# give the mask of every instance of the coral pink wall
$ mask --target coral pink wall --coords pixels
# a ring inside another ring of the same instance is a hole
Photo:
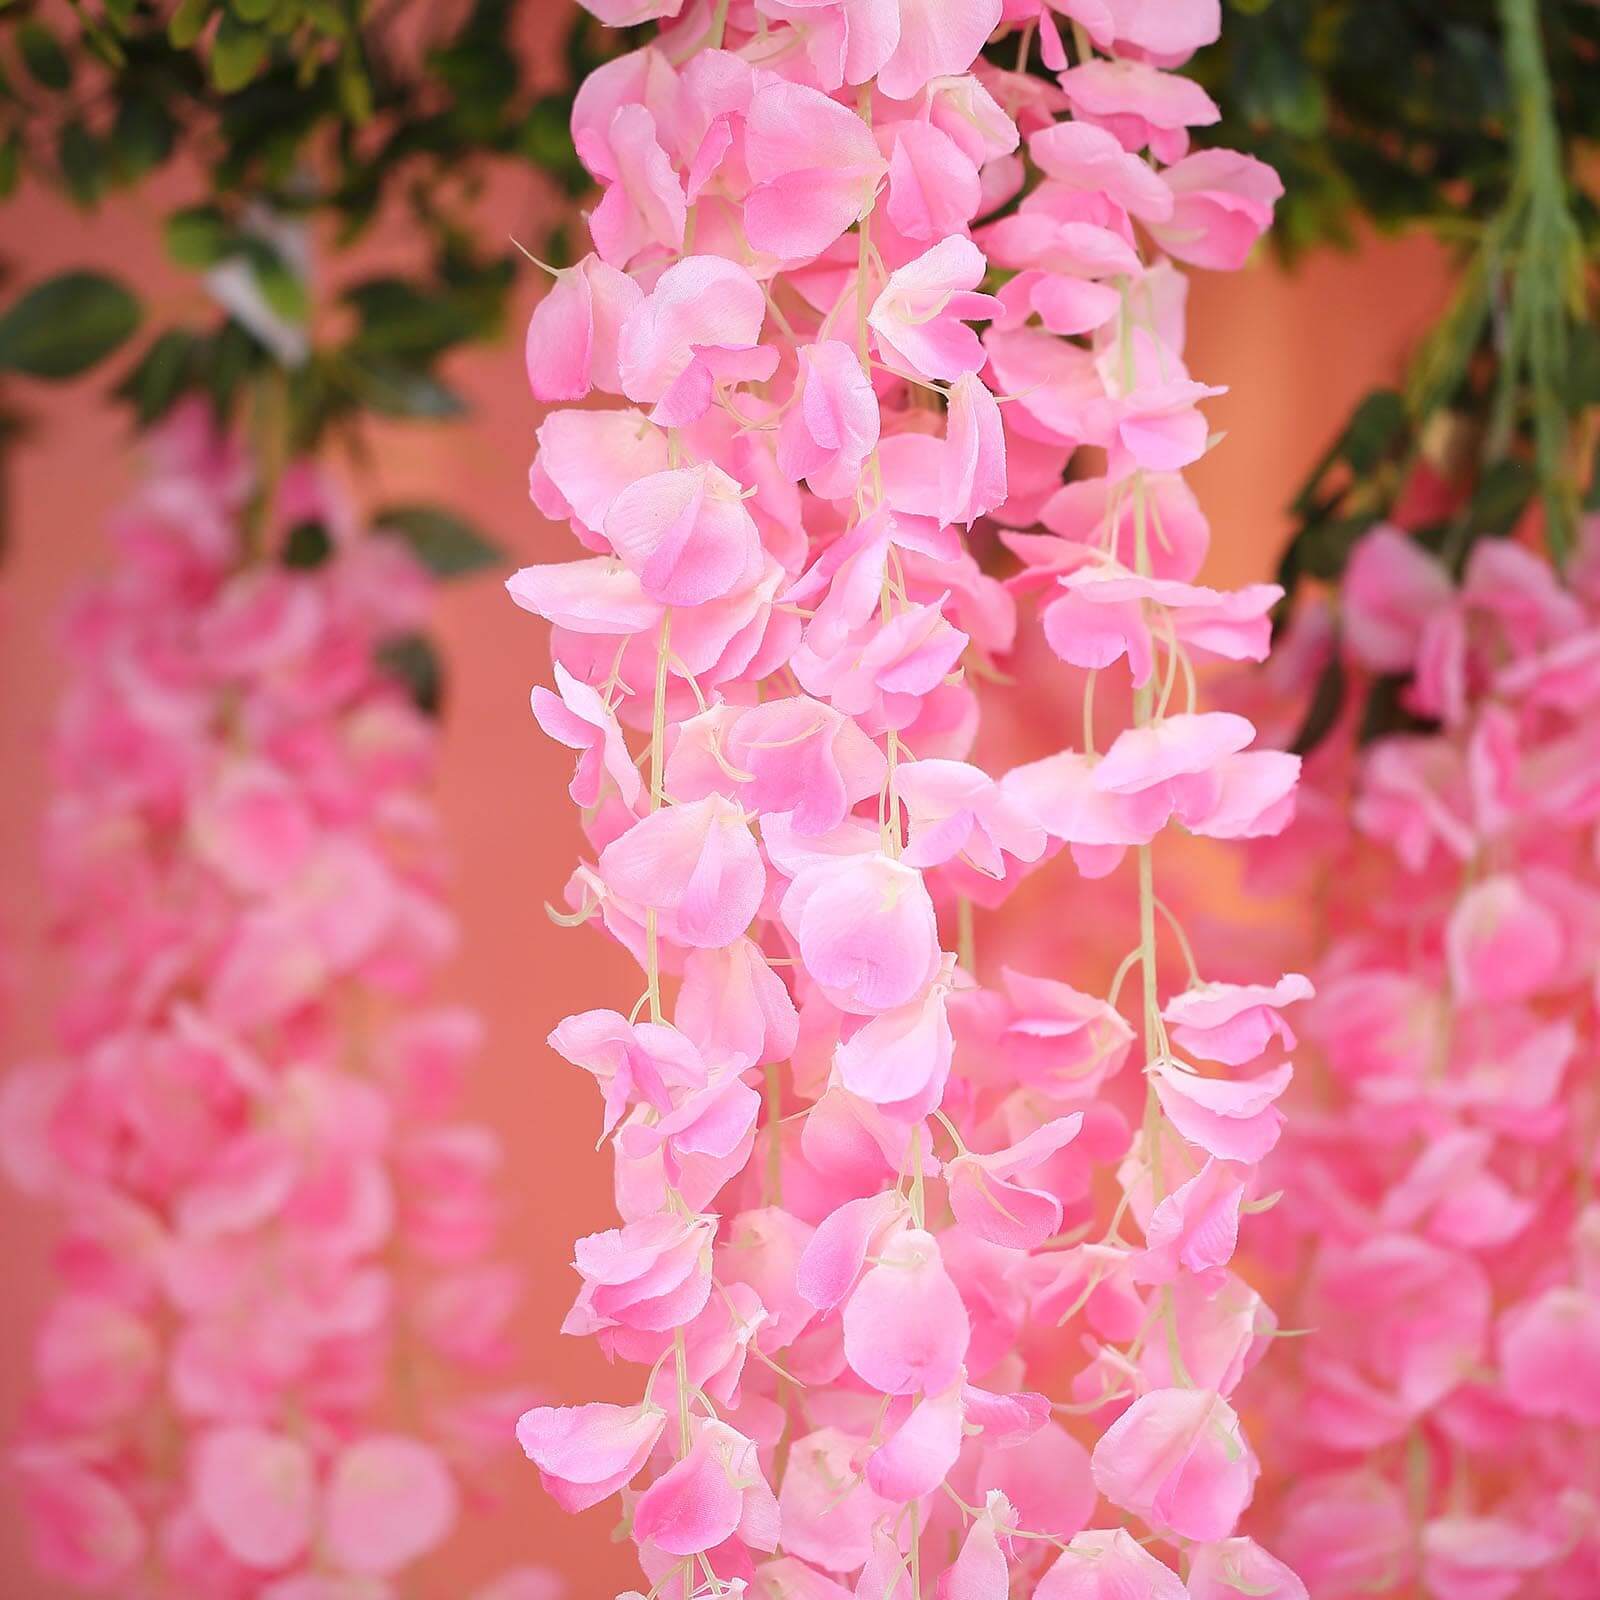
[[[463,945],[448,988],[487,1017],[490,1040],[474,1081],[472,1111],[496,1121],[507,1145],[509,1222],[532,1285],[521,1319],[524,1377],[552,1395],[593,1397],[615,1386],[591,1346],[556,1335],[574,1281],[567,1267],[572,1236],[611,1223],[606,1163],[592,1151],[600,1120],[591,1080],[557,1063],[541,1042],[560,1014],[633,994],[638,978],[594,933],[556,929],[541,908],[558,893],[581,842],[564,794],[569,762],[540,738],[527,711],[527,687],[548,670],[540,625],[514,609],[491,576],[450,589],[437,621],[450,681],[440,800],[455,847]],[[1192,307],[1191,368],[1233,390],[1207,410],[1228,441],[1192,475],[1216,529],[1211,578],[1226,584],[1269,573],[1287,526],[1280,508],[1359,394],[1398,375],[1404,352],[1444,296],[1444,268],[1424,242],[1372,241],[1356,256],[1317,255],[1288,279],[1270,267],[1199,282]],[[45,787],[44,745],[60,670],[50,625],[63,597],[105,558],[102,520],[133,479],[129,430],[96,381],[20,396],[38,418],[34,436],[12,456],[8,487],[11,544],[0,578],[0,924],[12,953],[12,1000],[0,1034],[5,1063],[49,1050],[51,1009],[62,978],[43,947],[37,844]],[[358,488],[373,499],[431,496],[467,508],[519,563],[567,555],[566,533],[543,522],[527,504],[524,475],[538,417],[526,394],[518,340],[473,356],[454,372],[477,409],[465,426],[384,430]],[[531,1468],[507,1470],[505,1502],[474,1517],[469,1531],[407,1590],[408,1600],[459,1600],[470,1584],[516,1560],[546,1561],[574,1579],[574,1600],[610,1595],[634,1569],[630,1551],[610,1544],[611,1506],[569,1523],[542,1496]],[[195,290],[163,268],[155,220],[176,192],[116,204],[91,221],[38,194],[7,206],[6,253],[21,280],[82,263],[110,266],[135,279],[164,317]],[[0,1188],[0,1258],[6,1262],[6,1315],[0,1323],[0,1434],[9,1435],[26,1392],[31,1327],[46,1293],[49,1219]],[[10,1484],[0,1477],[0,1593],[12,1600],[54,1600],[60,1592],[30,1573]],[[538,185],[518,179],[503,184],[484,202],[485,227],[537,235]],[[404,243],[378,240],[356,266],[370,271]],[[550,38],[564,8],[539,6],[539,29]],[[539,287],[530,268],[517,325]]]

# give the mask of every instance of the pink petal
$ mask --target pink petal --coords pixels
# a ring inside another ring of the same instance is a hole
[[[333,1559],[352,1572],[385,1575],[395,1572],[442,1542],[457,1520],[458,1494],[455,1481],[438,1451],[418,1440],[399,1435],[375,1435],[352,1444],[339,1454],[328,1485],[323,1538]]]
[[[865,1274],[845,1305],[843,1316],[845,1358],[861,1379],[882,1394],[909,1394],[944,1391],[956,1380],[971,1334],[965,1307],[941,1260],[937,1240],[921,1229],[907,1228],[891,1238],[884,1247],[878,1263]]]
[[[193,1459],[193,1484],[198,1510],[218,1539],[239,1562],[254,1569],[281,1568],[297,1557],[309,1544],[317,1493],[313,1460],[305,1445],[287,1436],[256,1427],[241,1426],[214,1429],[200,1436]]]

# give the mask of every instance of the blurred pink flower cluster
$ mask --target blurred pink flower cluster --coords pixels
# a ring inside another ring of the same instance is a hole
[[[0,1151],[13,1178],[60,1210],[59,1293],[37,1334],[36,1392],[13,1454],[42,1567],[80,1587],[175,1600],[384,1600],[403,1571],[450,1535],[474,1475],[524,1399],[460,1384],[460,1372],[502,1363],[519,1280],[492,1257],[498,1141],[486,1128],[452,1119],[458,1079],[480,1033],[472,1014],[422,1004],[429,979],[455,938],[441,892],[440,831],[426,792],[436,758],[434,729],[374,652],[426,620],[432,580],[397,540],[366,535],[312,470],[291,468],[266,508],[249,460],[194,408],[149,440],[150,474],[115,522],[112,570],[75,602],[64,631],[73,672],[57,719],[46,862],[68,978],[61,1061],[8,1074],[0,1116]],[[279,559],[300,541],[327,558],[298,568]]]
[[[643,993],[559,1024],[553,1050],[597,1081],[622,1222],[577,1241],[578,1294],[564,1325],[634,1370],[629,1401],[531,1409],[518,1431],[550,1494],[574,1512],[619,1495],[651,1596],[783,1600],[1219,1600],[1305,1600],[1300,1579],[1239,1529],[1259,1469],[1232,1398],[1273,1337],[1273,1314],[1230,1266],[1244,1217],[1270,1206],[1257,1170],[1279,1139],[1293,1036],[1283,1010],[1312,992],[1302,976],[1210,983],[1156,887],[1152,843],[1172,825],[1221,841],[1273,835],[1291,818],[1299,759],[1253,745],[1249,720],[1198,706],[1195,662],[1264,659],[1276,587],[1222,593],[1195,583],[1210,534],[1180,475],[1212,442],[1183,354],[1187,284],[1176,263],[1237,268],[1272,217],[1277,177],[1230,151],[1189,152],[1189,129],[1220,116],[1203,89],[1170,71],[1218,33],[1216,0],[589,0],[608,23],[661,22],[655,41],[598,69],[576,97],[574,141],[603,191],[589,221],[595,252],[558,274],[528,329],[529,383],[547,405],[529,487],[589,553],[516,573],[510,595],[552,625],[555,687],[532,692],[539,727],[578,754],[571,789],[594,852],[568,883],[569,921],[596,922],[639,961]],[[1015,891],[1043,872],[1095,882],[1073,906],[1128,906],[1137,937],[1105,994],[979,958]],[[1042,760],[997,759],[987,738],[1038,635],[1080,677],[1081,697],[1042,706]],[[1158,973],[1180,950],[1191,984],[1164,993]],[[1021,70],[1037,46],[1050,78]]]
[[[1594,1071],[1600,897],[1594,842],[1600,814],[1596,734],[1600,700],[1600,521],[1592,520],[1565,576],[1523,543],[1490,539],[1474,545],[1460,577],[1396,527],[1375,528],[1355,550],[1340,595],[1339,617],[1348,672],[1404,679],[1403,706],[1428,726],[1358,745],[1350,722],[1309,764],[1305,834],[1284,841],[1320,905],[1328,943],[1306,1029],[1313,1051],[1285,1145],[1278,1256],[1302,1285],[1290,1315],[1311,1333],[1273,1369],[1271,1417],[1279,1477],[1268,1523],[1318,1599],[1406,1591],[1448,1600],[1573,1600],[1600,1592],[1600,1095]]]

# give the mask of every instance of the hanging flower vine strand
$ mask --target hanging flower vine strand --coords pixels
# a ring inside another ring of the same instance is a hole
[[[1218,115],[1205,92],[1169,71],[1217,33],[1218,7],[1193,3],[724,4],[591,6],[604,22],[660,21],[656,40],[594,72],[574,103],[573,140],[604,191],[589,220],[595,252],[557,277],[528,330],[529,383],[547,405],[529,488],[590,554],[516,573],[511,597],[552,624],[555,684],[532,692],[539,726],[579,755],[570,790],[596,854],[569,881],[567,922],[596,921],[639,961],[644,989],[630,1007],[566,1017],[549,1043],[599,1084],[621,1223],[577,1241],[578,1294],[564,1325],[639,1372],[636,1401],[532,1409],[518,1432],[551,1495],[575,1512],[619,1493],[651,1596],[871,1600],[1306,1595],[1291,1571],[1237,1530],[1258,1470],[1229,1397],[1270,1340],[1271,1313],[1229,1266],[1241,1215],[1264,1206],[1255,1168],[1277,1140],[1287,1062],[1253,1065],[1293,1039],[1280,1009],[1310,993],[1301,977],[1245,986],[1201,982],[1163,995],[1158,941],[1189,947],[1157,896],[1153,842],[1170,823],[1222,840],[1274,833],[1290,816],[1298,759],[1251,746],[1248,720],[1197,706],[1196,658],[1262,659],[1275,587],[1224,594],[1195,584],[1209,532],[1179,473],[1209,448],[1204,386],[1182,364],[1185,282],[1174,262],[1237,268],[1269,221],[1280,187],[1268,168],[1223,150],[1188,154],[1188,129]],[[1131,880],[1139,939],[1107,999],[1016,969],[982,982],[978,922],[1065,845],[1084,878]],[[1034,593],[1050,650],[1081,672],[1081,745],[994,775],[973,761],[984,710],[1004,705],[1003,663],[1020,658],[1018,596]],[[1140,995],[1145,1071],[1125,1071],[1135,1036],[1116,1006],[1131,981]],[[597,390],[623,402],[608,410],[563,408]]]
[[[381,657],[426,619],[433,583],[398,539],[368,536],[311,468],[293,466],[272,493],[260,487],[248,456],[193,402],[149,437],[150,476],[114,521],[114,567],[74,604],[64,631],[74,667],[56,729],[46,860],[68,972],[63,1061],[8,1074],[0,1130],[11,1175],[61,1207],[65,1233],[55,1260],[64,1285],[38,1331],[36,1391],[12,1455],[41,1566],[75,1587],[123,1596],[257,1600],[377,1600],[448,1535],[517,1398],[461,1382],[504,1361],[518,1275],[492,1258],[498,1143],[487,1129],[451,1119],[457,1081],[480,1031],[470,1012],[422,1005],[426,982],[455,939],[443,899],[438,821],[426,799],[436,734]]]
[[[1474,545],[1460,578],[1395,525],[1378,526],[1355,547],[1339,598],[1346,672],[1396,677],[1415,730],[1357,744],[1349,716],[1310,767],[1322,810],[1352,823],[1301,856],[1327,909],[1324,989],[1306,1023],[1324,1068],[1286,1146],[1302,1179],[1280,1219],[1304,1289],[1299,1315],[1319,1333],[1276,1372],[1271,1413],[1287,1473],[1267,1510],[1318,1597],[1415,1589],[1438,1600],[1550,1600],[1594,1591],[1600,1574],[1600,1209],[1595,1199],[1600,1102],[1584,1066],[1595,1028],[1593,954],[1600,931],[1592,746],[1600,599],[1600,520],[1584,521],[1565,578],[1524,543],[1490,538]]]

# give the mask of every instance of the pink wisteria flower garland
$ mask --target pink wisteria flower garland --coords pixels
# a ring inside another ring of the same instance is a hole
[[[1157,951],[1188,948],[1156,894],[1152,842],[1172,824],[1221,840],[1271,834],[1289,819],[1299,761],[1252,745],[1247,719],[1197,707],[1195,660],[1263,658],[1275,587],[1225,594],[1195,584],[1209,532],[1179,473],[1209,448],[1204,386],[1184,368],[1185,263],[1241,266],[1281,192],[1270,170],[1225,150],[1188,154],[1189,128],[1219,115],[1201,88],[1169,71],[1218,32],[1219,8],[1202,0],[761,0],[679,5],[594,3],[605,22],[661,21],[655,41],[597,70],[576,97],[574,141],[604,191],[589,220],[596,252],[559,274],[529,327],[528,376],[545,404],[531,494],[590,554],[516,573],[511,597],[552,624],[555,684],[532,692],[539,726],[579,754],[570,790],[595,851],[568,884],[569,920],[598,922],[643,969],[639,998],[564,1019],[549,1043],[599,1085],[622,1222],[577,1241],[579,1292],[564,1325],[633,1370],[630,1401],[532,1409],[518,1431],[548,1490],[572,1512],[618,1495],[651,1595],[781,1600],[1304,1599],[1295,1574],[1238,1530],[1259,1468],[1230,1397],[1272,1339],[1272,1313],[1230,1266],[1242,1215],[1268,1205],[1256,1168],[1278,1140],[1291,1034],[1281,1009],[1311,992],[1295,974],[1248,986],[1204,982],[1160,993]],[[1096,897],[1127,896],[1139,931],[1107,997],[1047,971],[980,971],[977,923],[1064,847]],[[1022,597],[1034,597],[1047,646],[1079,675],[1038,761],[996,772],[975,762],[984,705],[1004,710]],[[980,55],[997,34],[1017,71]],[[1035,46],[1054,79],[1023,72]],[[596,390],[621,404],[571,409]]]
[[[1600,949],[1595,718],[1600,706],[1600,520],[1590,519],[1565,576],[1523,542],[1487,538],[1473,547],[1460,577],[1396,526],[1376,527],[1354,551],[1338,600],[1339,629],[1348,673],[1404,680],[1403,707],[1429,728],[1358,745],[1348,724],[1311,765],[1318,833],[1295,853],[1317,879],[1328,943],[1306,1029],[1318,1062],[1279,1156],[1295,1176],[1277,1221],[1301,1287],[1291,1316],[1315,1332],[1275,1369],[1270,1414],[1284,1472],[1268,1520],[1317,1598],[1414,1591],[1439,1600],[1568,1600],[1600,1592],[1600,1098],[1593,1067],[1596,1036],[1595,952]]]
[[[46,863],[67,971],[62,1060],[7,1075],[0,1128],[11,1175],[60,1208],[59,1293],[37,1333],[36,1391],[12,1455],[41,1566],[78,1588],[145,1600],[384,1600],[405,1570],[449,1536],[505,1421],[527,1402],[461,1378],[504,1361],[518,1276],[492,1257],[498,1141],[487,1129],[451,1119],[458,1077],[481,1031],[471,1012],[422,1004],[428,980],[456,937],[442,892],[439,822],[428,798],[436,733],[375,652],[425,621],[433,582],[397,540],[367,536],[310,469],[292,468],[262,513],[250,462],[195,406],[149,439],[150,476],[115,520],[113,568],[74,604],[64,632],[72,672],[57,722]]]

